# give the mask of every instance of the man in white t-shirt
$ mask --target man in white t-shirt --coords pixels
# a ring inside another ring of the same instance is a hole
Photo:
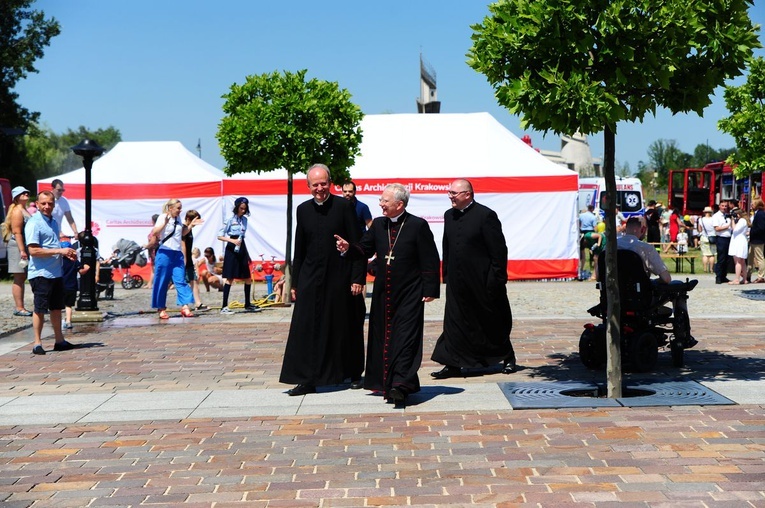
[[[67,199],[62,195],[65,191],[64,184],[60,179],[54,179],[51,184],[52,189],[55,199],[55,206],[53,212],[53,218],[55,218],[61,229],[66,222],[71,228],[75,237],[78,235],[78,231],[72,215],[70,206]]]
[[[654,246],[641,240],[644,236],[647,230],[645,219],[639,216],[633,216],[627,220],[625,227],[625,234],[617,239],[617,250],[629,250],[638,254],[643,262],[643,266],[647,274],[658,276],[658,283],[667,284],[672,284],[672,278],[664,262]],[[675,330],[676,335],[681,334],[686,335],[682,341],[685,350],[693,347],[698,343],[690,334],[690,327],[686,330]],[[672,300],[675,315],[679,310],[687,314],[687,301],[683,298],[676,298]]]
[[[721,284],[729,282],[727,278],[728,268],[728,253],[731,237],[732,223],[730,215],[730,204],[727,200],[720,203],[718,212],[713,215],[712,222],[717,240],[716,248],[717,252],[717,262],[715,266],[716,284]]]

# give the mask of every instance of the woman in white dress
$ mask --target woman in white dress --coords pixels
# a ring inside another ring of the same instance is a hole
[[[739,208],[735,208],[731,211],[731,215],[734,221],[734,226],[731,235],[731,239],[728,252],[728,255],[733,257],[735,266],[735,279],[729,282],[729,284],[744,284],[748,283],[746,279],[747,275],[746,262],[748,255],[748,230],[750,226],[748,215]]]

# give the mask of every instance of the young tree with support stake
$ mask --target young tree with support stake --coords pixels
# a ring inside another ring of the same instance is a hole
[[[228,94],[224,95],[223,117],[216,136],[227,165],[223,170],[229,175],[254,171],[261,173],[283,168],[288,172],[286,195],[287,199],[287,237],[285,255],[285,285],[282,293],[289,296],[291,288],[292,224],[292,185],[294,173],[305,172],[312,163],[323,163],[329,167],[334,181],[341,182],[348,178],[348,171],[358,154],[362,136],[359,125],[363,115],[359,107],[351,102],[351,94],[336,83],[313,79],[306,81],[307,69],[296,72],[276,72],[246,77],[245,83],[232,85]]]
[[[525,0],[502,0],[489,6],[490,14],[479,24],[473,25],[472,46],[468,54],[468,64],[486,77],[495,90],[496,99],[512,113],[522,115],[522,127],[531,126],[538,130],[566,134],[578,131],[586,135],[604,132],[604,169],[608,196],[615,196],[615,136],[619,122],[641,120],[661,106],[675,113],[693,111],[700,115],[711,102],[710,94],[727,79],[740,75],[754,48],[760,47],[757,36],[758,27],[753,25],[748,15],[751,0],[700,0],[693,2],[678,0],[547,0],[532,2]],[[613,200],[607,200],[605,204],[606,220],[606,289],[608,297],[608,396],[614,398],[622,395],[622,379],[620,345],[620,307],[616,260],[616,237]]]

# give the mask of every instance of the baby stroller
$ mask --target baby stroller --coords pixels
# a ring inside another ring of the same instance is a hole
[[[142,247],[132,240],[120,239],[113,247],[113,253],[111,263],[113,266],[125,270],[121,283],[124,289],[136,289],[141,287],[144,282],[143,278],[139,275],[131,275],[130,270],[130,266],[135,264],[141,267],[147,265],[147,260],[142,251]]]
[[[634,372],[648,372],[654,368],[658,359],[659,347],[669,346],[673,365],[682,368],[684,361],[684,350],[692,338],[690,334],[690,320],[684,305],[678,307],[677,302],[688,299],[688,294],[698,284],[698,280],[673,281],[669,284],[653,283],[644,270],[642,260],[638,254],[628,250],[617,250],[618,279],[620,292],[621,314],[621,360]],[[581,361],[588,369],[599,369],[605,367],[607,348],[606,338],[607,300],[605,282],[605,254],[598,259],[598,286],[600,290],[600,303],[589,309],[588,313],[603,320],[600,324],[588,323],[580,338],[579,351]],[[669,302],[673,302],[673,308],[666,306]]]

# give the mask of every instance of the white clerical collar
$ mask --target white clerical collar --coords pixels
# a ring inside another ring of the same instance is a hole
[[[319,206],[323,206],[323,204],[325,204],[329,198],[329,196],[327,196],[327,198],[323,201],[319,201],[315,198],[314,197],[314,202]]]
[[[473,205],[474,201],[471,201],[468,205],[461,209],[458,209],[458,211],[463,212],[465,211]]]
[[[397,223],[398,220],[403,216],[404,212],[402,212],[402,213],[395,217],[391,217],[389,218],[392,223]]]

